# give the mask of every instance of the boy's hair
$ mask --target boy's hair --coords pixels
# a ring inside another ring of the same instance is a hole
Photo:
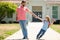
[[[48,21],[49,23],[50,21],[50,17],[47,15],[46,17]]]
[[[47,15],[46,17],[49,23],[48,27],[49,25],[50,27],[50,17]]]

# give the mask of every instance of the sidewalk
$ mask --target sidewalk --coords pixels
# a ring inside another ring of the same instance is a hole
[[[36,40],[36,36],[40,30],[43,24],[44,23],[30,23],[29,21],[27,28],[28,32],[28,36],[29,40]],[[60,34],[53,30],[54,29],[49,28],[46,32],[45,35],[40,39],[51,40],[60,40]],[[16,39],[21,39],[23,37],[22,32],[20,29],[19,31],[12,35],[6,38],[5,40],[9,40]]]

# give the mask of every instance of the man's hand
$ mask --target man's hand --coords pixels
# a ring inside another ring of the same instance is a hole
[[[37,16],[36,18],[42,21],[42,18],[41,18]]]
[[[37,15],[35,18],[39,19],[39,17]]]
[[[32,17],[34,17],[42,21],[42,18],[41,18],[34,14],[31,10],[27,9],[27,13],[28,12],[34,16]]]

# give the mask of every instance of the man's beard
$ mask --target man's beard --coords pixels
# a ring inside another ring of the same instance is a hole
[[[22,6],[25,7],[25,5]]]

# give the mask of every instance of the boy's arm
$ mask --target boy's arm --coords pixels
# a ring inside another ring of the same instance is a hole
[[[52,24],[56,21],[53,17],[52,21],[51,25]]]
[[[48,25],[50,26],[54,24],[53,23],[57,20],[53,19],[52,18],[52,22]]]

